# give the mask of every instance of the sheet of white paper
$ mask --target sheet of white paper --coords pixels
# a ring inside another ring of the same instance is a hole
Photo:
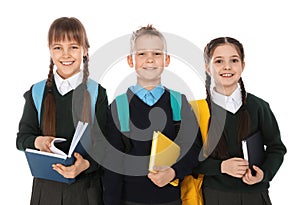
[[[55,143],[57,143],[62,142],[67,140],[64,138],[54,138],[56,139],[52,140],[50,147],[51,152],[59,155],[66,156],[66,154],[62,151],[56,147],[55,148]]]

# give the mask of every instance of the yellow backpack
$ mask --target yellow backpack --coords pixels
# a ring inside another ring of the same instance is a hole
[[[200,174],[199,173],[198,178],[195,178],[191,175],[186,176],[182,182],[181,185],[181,195],[182,205],[204,205],[201,187],[203,180],[204,175]],[[190,103],[195,114],[199,125],[202,137],[203,142],[205,142],[207,135],[208,128],[208,124],[210,116],[209,108],[206,99],[201,99],[203,100],[196,100],[190,101]]]

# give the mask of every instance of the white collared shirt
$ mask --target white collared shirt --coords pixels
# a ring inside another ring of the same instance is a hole
[[[226,110],[234,114],[239,110],[242,105],[242,101],[241,90],[238,86],[235,91],[229,96],[226,96],[217,92],[214,88],[211,93],[212,101]]]
[[[81,71],[78,73],[74,75],[69,78],[65,79],[61,78],[55,70],[54,74],[54,78],[57,89],[62,96],[66,94],[72,90],[73,90],[79,85],[82,83],[83,76],[83,72]]]

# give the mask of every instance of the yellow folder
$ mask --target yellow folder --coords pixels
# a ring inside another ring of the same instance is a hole
[[[176,161],[178,158],[180,154],[180,147],[174,142],[167,137],[162,133],[158,131],[154,131],[153,135],[151,151],[149,165],[149,171],[151,172],[155,172],[153,169],[154,166],[167,167],[169,167],[176,163]]]

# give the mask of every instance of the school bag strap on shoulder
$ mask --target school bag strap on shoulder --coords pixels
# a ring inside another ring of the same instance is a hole
[[[46,80],[43,80],[33,85],[32,90],[32,96],[34,103],[35,106],[37,110],[38,114],[38,121],[40,124],[41,108],[43,99],[44,89],[45,88]]]
[[[97,100],[98,96],[98,83],[95,81],[91,79],[89,79],[87,83],[87,88],[90,95],[91,101],[91,112],[92,122],[94,122],[95,110]]]
[[[120,128],[121,132],[128,132],[130,131],[129,124],[129,105],[128,98],[126,93],[125,93],[116,97],[115,101],[116,103],[118,117],[120,125]]]
[[[122,94],[117,96],[115,99],[117,110],[118,117],[120,125],[120,131],[123,132],[129,132],[130,130],[129,121],[130,117],[129,106],[129,102],[126,92]],[[170,94],[170,99],[173,117],[173,121],[180,121],[181,119],[181,112],[182,98],[181,93],[173,90],[169,90]]]
[[[38,120],[39,124],[41,122],[40,118],[43,99],[44,91],[46,84],[46,80],[43,80],[39,82],[34,84],[32,87],[32,96],[34,103],[35,106],[38,113]],[[91,109],[92,121],[94,120],[95,112],[95,108],[98,95],[98,83],[95,81],[91,79],[89,79],[87,85],[88,92],[90,93],[91,101]]]
[[[210,113],[207,101],[204,99],[200,99],[202,100],[193,100],[189,102],[197,119],[200,129],[202,137],[204,143],[207,137],[209,123]]]
[[[181,121],[181,114],[182,98],[181,93],[174,90],[169,89],[171,90],[169,90],[170,94],[170,99],[171,105],[173,116],[173,121]]]

